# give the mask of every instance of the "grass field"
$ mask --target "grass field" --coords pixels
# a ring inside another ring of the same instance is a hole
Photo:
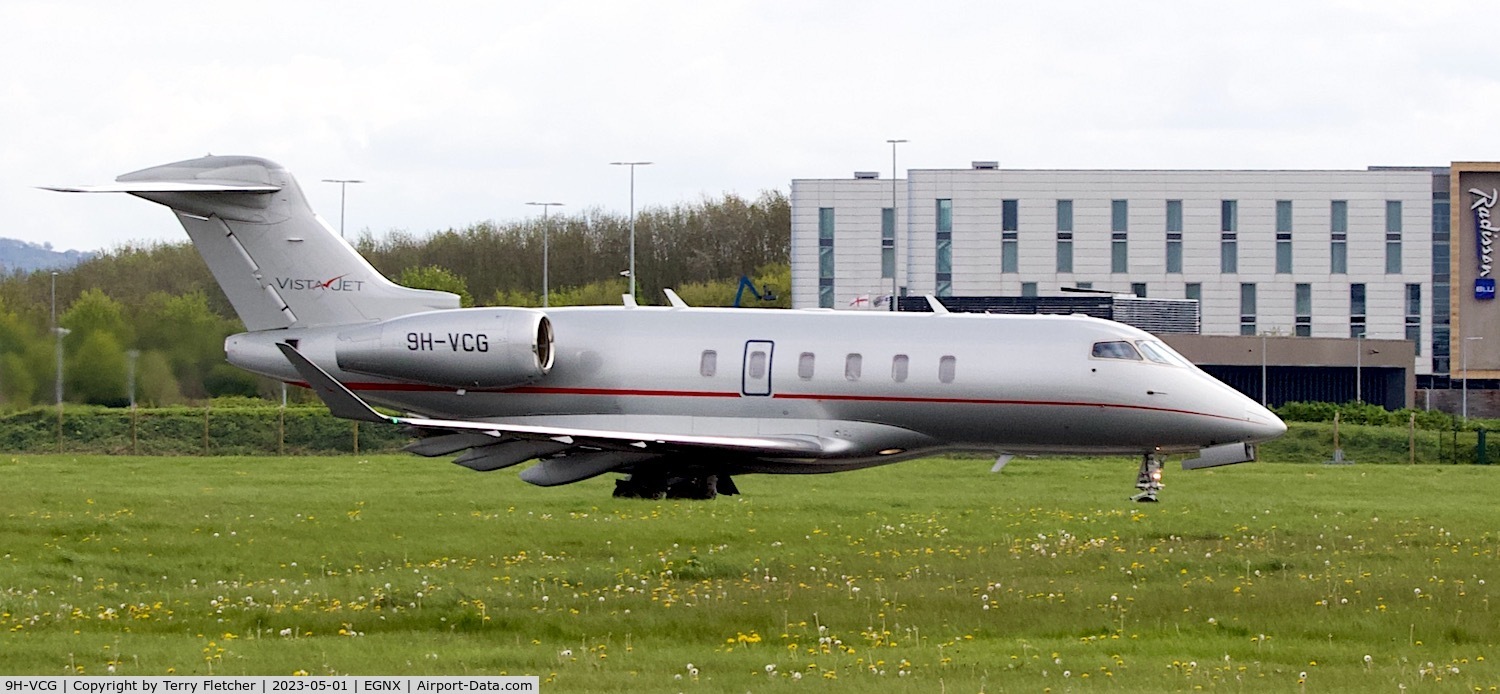
[[[1161,505],[1130,505],[1134,460],[1017,460],[996,476],[984,460],[928,460],[832,476],[741,478],[745,496],[706,502],[613,500],[608,478],[557,489],[530,488],[506,472],[483,475],[415,457],[327,458],[164,458],[19,456],[0,458],[0,674],[539,674],[545,691],[1151,691],[1211,688],[1295,691],[1495,690],[1500,681],[1500,616],[1491,606],[1500,576],[1500,468],[1256,464],[1187,473],[1169,467]]]

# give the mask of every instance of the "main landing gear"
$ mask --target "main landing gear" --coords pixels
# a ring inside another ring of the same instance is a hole
[[[729,475],[671,476],[635,472],[625,479],[617,480],[613,496],[617,498],[630,498],[658,500],[663,498],[674,499],[707,500],[713,499],[720,495],[734,495],[740,493]]]
[[[1157,494],[1164,486],[1161,481],[1162,477],[1162,462],[1160,456],[1154,452],[1144,455],[1137,475],[1136,488],[1141,491],[1131,497],[1132,501],[1143,503],[1154,503],[1158,502]]]

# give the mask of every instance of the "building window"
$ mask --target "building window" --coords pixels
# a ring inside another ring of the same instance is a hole
[[[1387,200],[1386,205],[1386,239],[1385,251],[1386,261],[1385,270],[1387,274],[1400,274],[1402,270],[1402,202],[1398,200]]]
[[[1361,283],[1350,284],[1349,294],[1350,298],[1350,338],[1363,337],[1366,333],[1366,285]]]
[[[1181,200],[1167,200],[1166,205],[1166,273],[1182,273],[1183,214]]]
[[[1002,273],[1013,273],[1018,272],[1018,200],[1002,200]]]
[[[952,199],[937,199],[936,204],[936,234],[935,295],[941,297],[951,296],[952,290]]]
[[[1196,301],[1201,301],[1201,283],[1187,283],[1184,288],[1184,298]]]
[[[1237,273],[1237,200],[1221,200],[1221,273]]]
[[[1038,286],[1036,282],[1023,282],[1021,286],[1021,297],[1038,297]]]
[[[1276,243],[1275,252],[1276,274],[1290,274],[1292,270],[1292,201],[1279,199],[1276,203]]]
[[[1311,285],[1304,283],[1295,284],[1295,304],[1294,308],[1295,322],[1295,335],[1299,337],[1311,337]]]
[[[1330,273],[1335,274],[1347,274],[1347,268],[1348,202],[1341,200],[1333,200],[1331,204],[1330,227]]]
[[[1134,295],[1139,298],[1146,298],[1147,294],[1147,283],[1131,283],[1131,290]]]
[[[1241,283],[1240,288],[1240,335],[1256,335],[1256,285],[1252,283]]]
[[[857,353],[851,353],[846,356],[845,375],[846,380],[853,381],[859,380],[861,376],[862,364],[862,355]]]
[[[800,355],[798,363],[798,374],[800,379],[807,380],[812,379],[814,375],[815,363],[815,353],[805,352]]]
[[[909,370],[909,355],[899,354],[893,357],[892,364],[892,380],[899,383],[907,381]]]
[[[1073,200],[1057,200],[1056,205],[1057,230],[1056,239],[1056,271],[1060,273],[1073,273]]]
[[[895,208],[883,208],[881,216],[881,278],[893,278],[895,274]]]
[[[702,352],[700,360],[700,374],[705,377],[712,377],[716,374],[717,354],[715,350],[706,350]]]
[[[1417,356],[1421,356],[1421,301],[1421,284],[1406,284],[1406,295],[1405,338],[1414,343]]]
[[[939,380],[943,383],[951,383],[955,380],[956,372],[956,358],[953,356],[944,356],[940,358],[939,369]]]
[[[1124,273],[1128,271],[1128,250],[1127,243],[1128,221],[1128,200],[1113,200],[1111,204],[1111,240],[1111,273]]]
[[[1433,193],[1432,214],[1432,279],[1431,302],[1432,328],[1431,332],[1433,372],[1437,374],[1450,374],[1450,330],[1449,326],[1450,316],[1449,294],[1450,288],[1450,253],[1451,213],[1449,192],[1443,191]]]
[[[818,236],[819,248],[819,307],[831,309],[834,305],[834,241],[835,219],[834,208],[820,208]]]

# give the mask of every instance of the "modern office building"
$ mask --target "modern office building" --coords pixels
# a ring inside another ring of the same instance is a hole
[[[1493,309],[1493,302],[1451,289],[1449,276],[1459,276],[1458,241],[1448,233],[1458,223],[1472,229],[1483,220],[1471,219],[1468,191],[1459,210],[1452,209],[1461,173],[1464,186],[1500,183],[1500,166],[1456,163],[1451,167],[1372,167],[1366,170],[1014,170],[976,161],[971,168],[910,170],[905,180],[885,180],[864,171],[848,179],[795,179],[792,188],[792,300],[796,308],[885,309],[889,295],[984,296],[1049,296],[1066,287],[1092,288],[1149,297],[1199,300],[1203,335],[1305,337],[1411,341],[1414,346],[1413,374],[1426,385],[1459,371],[1459,338],[1450,338],[1461,304]],[[1487,344],[1472,339],[1467,344],[1493,347],[1484,359],[1468,364],[1475,378],[1500,378],[1500,333]],[[1463,267],[1488,276],[1488,250]],[[1470,230],[1467,249],[1479,242]]]

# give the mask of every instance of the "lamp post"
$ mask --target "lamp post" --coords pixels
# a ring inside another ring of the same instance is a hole
[[[1362,332],[1357,336],[1356,387],[1356,401],[1363,403],[1362,396],[1362,362],[1364,333]]]
[[[1461,357],[1463,377],[1462,388],[1462,418],[1466,421],[1468,417],[1467,412],[1468,407],[1467,386],[1468,375],[1467,368],[1467,358],[1469,349],[1467,344],[1462,346]],[[1463,338],[1464,342],[1484,340],[1483,336],[1472,336]]]
[[[129,406],[133,411],[136,407],[137,403],[136,396],[136,365],[141,352],[136,349],[130,349],[126,353],[128,359],[127,364],[127,376],[129,400]]]
[[[346,190],[347,184],[354,183],[354,184],[363,183],[363,180],[351,179],[322,179],[322,182],[335,183],[340,185],[340,223],[339,230],[341,239],[345,238],[344,229]]]
[[[62,338],[65,332],[58,326],[57,313],[57,293],[56,288],[58,273],[54,270],[51,274],[51,331],[54,335],[55,341],[55,403],[60,413],[62,408],[63,396],[63,359]]]
[[[891,196],[892,270],[890,304],[891,310],[896,310],[898,291],[898,273],[896,267],[898,254],[896,250],[896,231],[898,214],[897,199],[898,172],[897,163],[897,145],[908,142],[904,139],[889,139],[885,141],[891,145],[892,157]]]
[[[635,239],[635,225],[636,227],[634,196],[635,192],[635,170],[637,166],[650,165],[654,162],[644,161],[617,161],[610,164],[630,167],[630,231],[629,254],[629,296],[634,303],[636,292]]]
[[[1267,391],[1267,356],[1266,352],[1267,344],[1267,333],[1261,332],[1261,348],[1260,352],[1261,362],[1261,406],[1266,407],[1268,402]]]
[[[548,213],[551,206],[563,206],[561,202],[526,202],[530,206],[541,206],[544,212],[543,225],[543,289],[542,296],[544,309],[549,306],[549,237],[550,229]]]

